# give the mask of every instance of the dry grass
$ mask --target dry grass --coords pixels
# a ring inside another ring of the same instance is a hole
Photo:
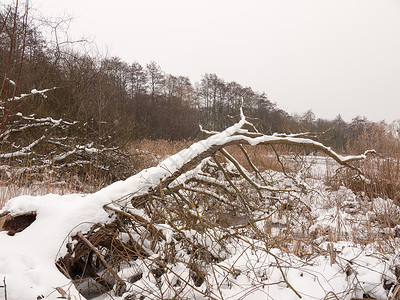
[[[30,173],[29,168],[23,172],[14,171],[12,172],[0,172],[0,209],[4,206],[6,202],[12,198],[23,195],[32,195],[32,196],[49,194],[52,193],[61,195],[73,193],[87,193],[96,191],[108,184],[111,181],[95,172],[86,171],[84,175],[80,174],[78,176],[78,171],[63,174],[61,178],[56,172],[55,170],[44,169],[37,173]]]
[[[75,169],[70,172],[60,175],[57,170],[45,169],[37,173],[33,173],[28,160],[24,171],[17,171],[13,170],[12,163],[0,170],[0,208],[4,206],[9,199],[22,195],[42,195],[52,193],[58,194],[81,193],[93,192],[98,190],[111,182],[112,179],[108,178],[104,174],[100,174],[94,170],[90,169],[84,170]],[[194,142],[185,140],[183,141],[151,140],[143,139],[131,143],[127,148],[128,155],[133,156],[136,171],[151,167],[156,165],[165,158],[178,152],[190,146]],[[131,175],[134,175],[135,171],[134,169]]]
[[[378,155],[372,159],[365,160],[359,163],[358,167],[362,170],[367,180],[365,181],[354,181],[354,174],[348,170],[338,173],[332,181],[336,187],[343,185],[350,187],[353,191],[362,192],[370,198],[380,197],[394,199],[398,205],[400,202],[400,140],[394,133],[389,126],[384,123],[380,123],[372,126],[364,131],[362,135],[356,140],[348,144],[348,153],[361,153],[368,149],[375,149]]]
[[[346,186],[357,192],[362,191],[371,198],[381,196],[400,201],[400,144],[382,124],[378,124],[363,134],[360,139],[348,146],[352,153],[359,153],[369,148],[376,148],[380,157],[363,161],[360,167],[366,175],[368,182],[354,181],[354,174],[348,170],[337,173],[327,166],[327,173],[330,185],[336,188],[342,185]],[[89,170],[83,180],[70,173],[63,175],[63,180],[56,179],[53,170],[43,170],[42,179],[32,175],[29,171],[14,175],[10,178],[5,177],[4,172],[0,174],[0,207],[9,199],[24,193],[34,194],[84,192],[89,192],[100,188],[111,181],[109,179],[101,178]],[[304,173],[305,165],[302,161],[305,149],[291,149],[285,146],[275,145],[275,149],[270,146],[261,145],[254,147],[244,145],[242,149],[236,145],[225,148],[231,154],[249,171],[253,171],[248,159],[261,171],[270,170],[292,173],[297,173],[301,168]],[[188,140],[178,141],[156,140],[143,139],[132,142],[127,148],[127,152],[134,159],[136,171],[154,166],[167,157],[189,147],[194,142]]]
[[[363,171],[363,177],[358,177],[354,171],[347,169],[340,169],[336,172],[331,168],[327,167],[327,184],[336,191],[341,189],[348,188],[354,193],[353,201],[345,201],[346,197],[338,197],[328,200],[326,206],[336,207],[336,214],[335,218],[337,225],[329,233],[331,241],[348,240],[361,245],[374,245],[383,253],[394,253],[399,246],[400,229],[400,140],[386,124],[380,123],[370,127],[356,140],[348,144],[349,153],[361,153],[368,149],[374,149],[378,152],[376,156],[359,162],[356,166]],[[344,230],[344,225],[349,216],[353,217],[351,224],[347,224],[346,234]]]
[[[138,169],[145,169],[156,165],[167,157],[191,146],[195,141],[186,140],[180,141],[156,140],[143,139],[132,142],[127,148],[127,152],[135,157],[133,158],[137,164]],[[243,145],[243,147],[250,159],[260,171],[271,170],[281,171],[283,170],[282,166],[276,158],[275,152],[271,146],[259,145],[254,147],[247,145]],[[301,153],[301,149],[298,150],[298,153],[283,145],[276,145],[275,149],[277,153],[280,153],[283,165],[289,169],[291,164],[287,159],[292,160],[292,155],[297,156]],[[236,145],[226,147],[226,150],[237,159],[240,164],[250,171],[251,167],[248,162],[245,153]]]
[[[126,147],[126,151],[133,157],[136,164],[137,169],[140,170],[151,167],[156,165],[160,162],[167,157],[176,153],[190,146],[194,141],[185,140],[179,141],[157,140],[142,139],[134,141]]]

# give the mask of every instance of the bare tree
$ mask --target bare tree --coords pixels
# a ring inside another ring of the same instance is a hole
[[[149,85],[149,89],[150,95],[152,100],[156,99],[156,96],[158,96],[162,95],[164,86],[165,78],[164,72],[161,70],[160,66],[153,61],[146,65],[146,71]]]
[[[21,18],[18,1],[16,1],[14,7],[10,6],[5,10],[5,15],[1,14],[0,32],[1,48],[2,57],[1,62],[3,73],[0,92],[0,122],[0,133],[3,133],[7,124],[12,116],[17,112],[22,103],[17,101],[22,98],[15,99],[20,81],[24,59],[27,31],[28,9],[28,1],[26,2],[22,17]]]
[[[146,75],[145,71],[141,65],[137,62],[133,62],[128,68],[128,74],[129,86],[130,94],[131,98],[136,98],[141,95],[143,95],[146,91]]]

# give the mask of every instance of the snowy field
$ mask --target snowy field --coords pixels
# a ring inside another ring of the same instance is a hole
[[[200,189],[192,180],[221,188],[229,196],[233,186],[241,186],[240,194],[252,186],[239,180],[222,180],[224,172],[233,172],[235,161],[226,163],[225,168],[213,172],[219,176],[208,176],[217,164],[206,158],[189,171],[184,164],[221,144],[247,138],[249,144],[286,139],[292,141],[292,137],[257,136],[251,140],[242,128],[244,122],[243,117],[241,122],[166,159],[156,167],[147,169],[123,181],[117,182],[95,193],[86,195],[74,194],[66,195],[20,196],[10,200],[0,212],[0,216],[16,216],[34,213],[35,219],[23,230],[0,231],[0,299],[181,299],[394,299],[398,290],[398,278],[400,271],[398,228],[392,224],[400,214],[400,208],[390,199],[372,199],[359,195],[344,187],[334,188],[326,184],[326,176],[336,163],[331,159],[320,156],[308,156],[303,166],[294,177],[278,172],[267,171],[257,175],[244,172],[259,190],[257,204],[251,219],[229,226],[221,226],[206,219],[225,202],[208,205],[199,201],[188,205],[187,214],[197,216],[192,228],[179,219],[179,210],[173,202],[177,192],[183,190],[192,196],[183,199],[191,199],[195,192],[226,202],[228,198],[216,189]],[[82,236],[79,241],[89,245],[92,254],[97,255],[100,266],[96,269],[97,275],[109,278],[110,290],[103,292],[96,291],[96,281],[86,276],[72,278],[71,271],[62,270],[59,263],[66,256],[73,262],[78,242],[77,236]],[[136,245],[135,250],[146,254],[120,254],[126,259],[115,262],[106,249],[84,240],[119,221],[119,213],[134,219],[125,231],[119,231],[113,239],[123,245]],[[169,219],[158,220],[155,213],[139,205],[135,208],[131,199],[152,193],[158,215],[165,213]],[[345,162],[355,157],[338,157]],[[260,178],[269,183],[267,190]],[[160,238],[155,238],[155,231]]]

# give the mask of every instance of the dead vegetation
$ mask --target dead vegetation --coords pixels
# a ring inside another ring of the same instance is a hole
[[[330,185],[338,187],[344,185],[357,192],[361,192],[371,199],[377,197],[388,198],[394,200],[399,204],[400,198],[400,146],[399,131],[396,124],[388,125],[382,122],[370,126],[364,130],[362,134],[354,141],[349,141],[348,149],[353,153],[366,148],[372,147],[377,151],[377,155],[372,159],[365,160],[356,164],[358,168],[362,171],[367,180],[354,180],[353,175],[344,168],[335,174],[335,178],[331,178]]]
[[[81,294],[88,299],[106,293],[128,299],[192,299],[195,295],[210,299],[224,299],[220,281],[232,286],[242,271],[234,262],[230,265],[223,265],[229,255],[242,251],[239,258],[249,249],[270,255],[275,262],[268,265],[271,269],[294,268],[285,264],[285,260],[275,255],[276,249],[302,260],[298,268],[302,270],[319,256],[330,256],[331,265],[339,264],[345,274],[358,274],[348,270],[349,265],[334,244],[344,240],[367,248],[372,245],[382,253],[394,253],[399,244],[400,209],[393,202],[373,199],[373,194],[353,192],[337,183],[346,183],[356,191],[358,181],[365,186],[373,181],[363,181],[362,169],[380,158],[365,159],[373,150],[357,156],[342,157],[320,143],[302,137],[285,135],[267,136],[259,133],[242,118],[240,129],[234,125],[235,131],[213,141],[213,137],[222,135],[216,133],[208,139],[196,143],[194,148],[188,147],[185,142],[180,145],[164,142],[165,148],[149,142],[137,152],[155,162],[166,156],[169,150],[174,151],[186,147],[184,151],[160,165],[164,172],[158,183],[152,184],[150,189],[127,195],[104,206],[111,218],[108,224],[93,224],[89,232],[78,234],[66,240],[68,254],[58,258],[56,264],[60,271],[74,282]],[[327,176],[331,189],[313,185],[312,177],[313,156],[304,156],[303,147],[319,149],[327,161]],[[13,227],[21,217],[25,219],[27,227],[32,221],[33,213],[25,216],[3,216],[2,229],[13,235],[26,227]],[[397,282],[385,278],[387,274],[382,273],[382,286],[393,299],[399,294]],[[254,280],[261,286],[265,286],[267,276],[254,265]],[[318,211],[323,208],[334,212],[326,221],[318,220]],[[348,286],[347,295],[356,295],[360,285]],[[290,284],[282,271],[282,280],[293,293],[298,293]],[[241,299],[251,292],[252,288],[243,288]],[[371,300],[373,293],[365,290],[361,295]],[[340,299],[343,295],[327,292],[326,299],[332,296]],[[339,168],[336,172],[332,172],[333,161]],[[61,288],[58,292],[63,296],[69,293]],[[200,152],[196,146],[204,147]],[[156,155],[149,154],[157,149]],[[322,198],[325,203],[318,203]]]
[[[356,176],[362,173],[350,163],[365,159],[365,155],[342,157],[321,144],[301,137],[282,136],[265,136],[253,130],[244,129],[250,125],[243,118],[239,126],[230,128],[222,140],[211,137],[207,141],[194,144],[205,146],[200,152],[196,147],[187,149],[193,153],[181,153],[179,158],[186,157],[182,162],[174,162],[179,166],[174,169],[166,168],[167,172],[160,177],[160,181],[145,192],[129,195],[104,206],[114,221],[107,224],[94,224],[87,234],[79,233],[67,242],[68,254],[57,261],[58,268],[73,281],[84,296],[90,298],[106,292],[129,299],[190,299],[196,295],[201,295],[209,299],[223,299],[217,278],[235,278],[241,274],[233,265],[222,271],[217,265],[225,260],[230,253],[241,250],[230,248],[233,240],[241,241],[243,248],[259,249],[276,259],[274,266],[280,269],[282,263],[269,249],[276,248],[295,254],[306,261],[325,253],[331,256],[332,263],[339,261],[336,250],[321,248],[321,241],[338,241],[342,238],[339,225],[339,232],[324,228],[311,228],[314,221],[310,206],[302,199],[313,193],[295,174],[285,167],[281,157],[274,151],[275,157],[282,172],[259,171],[245,147],[259,145],[283,145],[301,147],[312,147],[323,152],[341,165],[350,168]],[[231,153],[235,147],[248,167],[243,166]],[[281,272],[283,280],[294,293],[300,296]],[[257,273],[257,277],[263,285],[262,275]],[[215,283],[221,294],[215,294]]]

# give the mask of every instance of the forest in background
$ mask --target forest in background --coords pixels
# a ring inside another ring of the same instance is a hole
[[[74,122],[78,125],[68,129],[70,134],[92,141],[121,146],[138,139],[164,139],[173,141],[196,138],[199,133],[199,124],[209,130],[221,130],[234,123],[238,118],[239,106],[244,98],[244,112],[260,130],[268,134],[279,132],[293,133],[304,132],[318,133],[318,140],[327,144],[337,151],[348,152],[361,150],[377,144],[376,139],[389,138],[397,135],[397,127],[383,122],[375,123],[362,116],[355,116],[351,122],[345,122],[339,114],[334,120],[319,119],[310,109],[300,115],[291,115],[279,108],[277,104],[268,98],[266,93],[256,91],[237,82],[228,82],[212,73],[205,73],[199,82],[193,84],[187,76],[167,74],[155,61],[142,66],[139,62],[128,63],[117,57],[105,57],[96,53],[94,45],[85,40],[71,41],[68,37],[68,20],[39,20],[29,15],[29,9],[21,9],[16,14],[13,7],[2,7],[0,13],[0,69],[2,74],[1,97],[3,108],[0,113],[2,122],[0,132],[5,132],[5,125],[10,123],[17,114],[39,118],[51,117],[56,120],[61,119],[67,122]],[[22,94],[55,87],[44,95],[40,93],[33,93],[28,97],[16,97]],[[21,134],[15,139],[26,140],[27,136]],[[9,151],[3,142],[1,152]]]

